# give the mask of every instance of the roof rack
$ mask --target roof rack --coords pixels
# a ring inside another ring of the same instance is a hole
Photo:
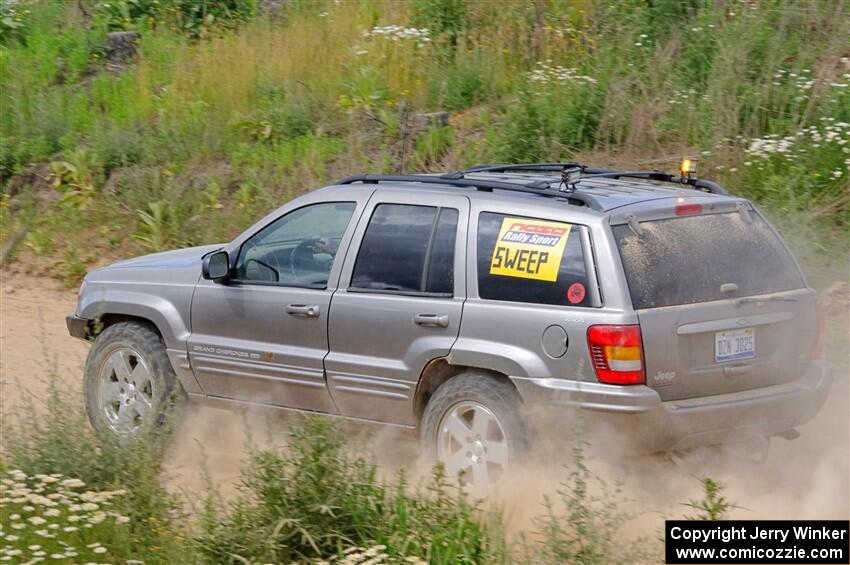
[[[464,178],[465,174],[477,173],[521,171],[534,172],[563,172],[568,169],[576,167],[580,169],[584,178],[632,178],[689,185],[705,192],[723,195],[730,194],[720,184],[710,181],[693,177],[679,176],[658,170],[644,171],[623,171],[610,169],[592,168],[576,162],[559,163],[505,164],[495,164],[474,166],[452,174],[456,178]]]
[[[480,191],[492,192],[494,189],[538,195],[562,199],[572,204],[602,209],[594,198],[590,195],[560,190],[552,187],[558,183],[542,180],[534,181],[523,184],[483,179],[472,179],[464,177],[465,171],[434,175],[417,174],[407,175],[396,175],[362,174],[347,177],[334,184],[343,185],[356,183],[375,184],[382,182],[397,182],[448,185],[452,186],[474,188]]]
[[[486,172],[501,172],[518,171],[541,172],[561,172],[569,168],[577,167],[584,170],[585,166],[576,162],[567,162],[563,163],[542,163],[520,164],[496,164],[480,165],[471,167],[457,173],[460,174]]]

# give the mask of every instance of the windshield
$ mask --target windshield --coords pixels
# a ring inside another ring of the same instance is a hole
[[[752,212],[750,223],[738,212],[693,216],[640,223],[641,235],[636,235],[628,225],[613,226],[613,230],[622,259],[634,308],[641,309],[686,304],[769,293],[804,287],[802,277],[785,245],[761,217]]]

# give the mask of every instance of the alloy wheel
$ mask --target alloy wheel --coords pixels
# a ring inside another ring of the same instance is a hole
[[[100,367],[98,382],[97,404],[106,424],[116,433],[126,435],[135,433],[143,426],[149,423],[153,415],[156,383],[150,367],[141,354],[129,347],[120,347],[110,352]]]
[[[463,401],[452,406],[442,417],[437,434],[437,455],[451,477],[460,475],[462,482],[476,490],[480,489],[485,490],[494,486],[503,475],[508,465],[509,457],[508,442],[502,426],[493,412],[482,404],[472,401]]]

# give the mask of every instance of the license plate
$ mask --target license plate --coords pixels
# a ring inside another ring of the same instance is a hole
[[[716,332],[715,337],[715,362],[721,362],[750,358],[755,357],[755,341],[754,328],[744,328],[740,329]]]

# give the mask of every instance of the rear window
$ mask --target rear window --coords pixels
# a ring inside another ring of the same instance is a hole
[[[613,226],[613,230],[622,259],[633,305],[637,309],[678,305],[756,295],[804,287],[802,277],[786,247],[760,216],[751,213],[752,222],[748,222],[737,213],[702,215],[640,223],[642,235],[636,235],[628,225]]]
[[[581,242],[581,227],[570,224],[494,213],[483,213],[479,215],[477,247],[479,297],[485,299],[572,306],[591,306],[591,300]]]
[[[355,265],[351,283],[351,289],[379,291],[422,293],[444,296],[452,296],[454,288],[454,251],[458,219],[458,209],[425,206],[394,204],[380,204],[375,209],[363,238]]]

